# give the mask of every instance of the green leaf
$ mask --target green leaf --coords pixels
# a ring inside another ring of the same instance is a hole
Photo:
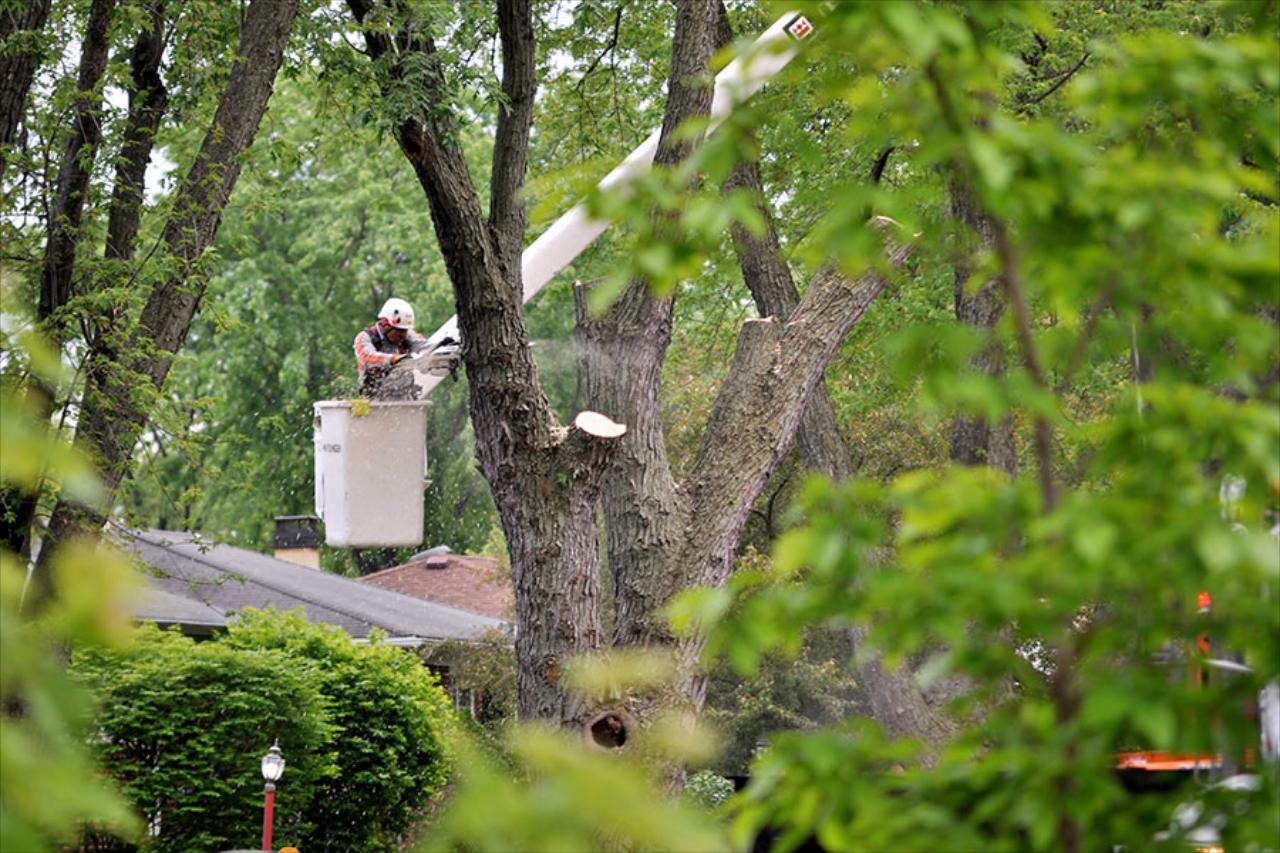
[[[1239,551],[1237,538],[1232,532],[1218,526],[1210,526],[1201,531],[1195,539],[1195,551],[1210,572],[1221,572],[1230,569],[1235,562]]]
[[[1091,564],[1099,566],[1103,564],[1110,558],[1120,533],[1114,525],[1104,519],[1077,519],[1071,530],[1071,541],[1073,549],[1083,558]]]

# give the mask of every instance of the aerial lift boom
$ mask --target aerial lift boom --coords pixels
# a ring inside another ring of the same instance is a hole
[[[411,546],[419,544],[423,537],[426,400],[378,401],[319,401],[314,405],[315,499],[316,512],[325,522],[326,544],[337,547]],[[716,77],[708,133],[716,128],[736,105],[746,100],[789,63],[798,50],[795,43],[812,35],[815,27],[803,16],[793,12],[782,16],[741,56],[732,61]],[[558,219],[522,253],[523,302],[527,303],[609,227],[610,222],[591,218],[585,204],[578,204]],[[650,170],[661,133],[656,130],[598,184],[602,190],[622,185]],[[456,366],[441,350],[415,364],[413,381],[427,394]],[[460,335],[455,315],[427,339],[433,346]],[[390,505],[379,497],[388,494],[404,497]]]
[[[802,15],[790,12],[783,15],[755,41],[748,51],[736,58],[717,74],[708,130],[712,132],[730,114],[734,107],[748,99],[791,61],[798,49],[797,42],[810,36],[814,30],[812,23]],[[610,221],[591,218],[585,203],[579,203],[559,218],[523,251],[522,258],[523,303],[527,303],[609,228]],[[650,169],[658,146],[660,130],[655,130],[614,169],[598,183],[600,190],[617,187],[642,175]],[[446,338],[458,338],[458,319],[455,314],[427,339],[434,346]],[[443,374],[437,371],[417,380],[426,395],[442,380]]]

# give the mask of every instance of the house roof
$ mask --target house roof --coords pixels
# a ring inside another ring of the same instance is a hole
[[[226,627],[227,619],[224,613],[205,603],[168,592],[152,586],[147,586],[138,592],[134,602],[134,612],[138,619],[164,625],[180,625],[187,633],[208,634]]]
[[[504,620],[511,619],[514,611],[514,595],[510,577],[495,560],[481,557],[446,554],[427,556],[362,577],[360,583],[393,590],[416,598],[439,603]]]
[[[126,535],[123,544],[139,556],[157,575],[148,579],[150,591],[139,599],[135,609],[140,617],[163,623],[192,624],[183,620],[192,618],[229,615],[245,607],[289,609],[301,606],[309,620],[335,625],[360,639],[377,627],[396,637],[414,637],[430,640],[467,640],[504,626],[500,620],[358,582],[348,578],[284,561],[247,549],[211,542],[192,533],[151,530]]]

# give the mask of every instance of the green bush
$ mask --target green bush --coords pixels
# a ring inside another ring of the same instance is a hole
[[[275,841],[311,851],[394,850],[447,773],[443,735],[452,724],[452,707],[430,673],[410,653],[378,642],[358,644],[338,628],[307,623],[300,613],[247,612],[223,639],[201,643],[150,627],[141,630],[135,648],[126,652],[89,651],[76,654],[71,671],[100,698],[94,743],[101,766],[116,779],[155,833],[143,846],[149,850],[254,848],[261,837],[262,783],[259,758],[277,737],[288,764],[277,793]]]
[[[718,807],[734,794],[732,781],[709,770],[701,770],[688,776],[685,787],[686,798],[698,805],[710,809]]]
[[[299,612],[283,613],[270,610],[245,613],[223,643],[244,650],[280,652],[315,685],[327,702],[326,718],[336,730],[327,755],[334,771],[320,782],[306,817],[316,828],[303,847],[309,851],[395,850],[435,790],[448,779],[446,737],[456,724],[452,705],[432,674],[411,653],[376,641],[358,645],[338,628],[308,623]]]
[[[295,845],[311,837],[317,825],[308,810],[320,791],[321,780],[334,772],[328,749],[337,732],[327,719],[326,701],[311,674],[294,666],[287,657],[219,642],[198,643],[175,632],[143,626],[133,646],[124,651],[78,650],[73,657],[71,674],[99,697],[93,741],[99,764],[115,779],[153,833],[142,848],[157,851],[257,847],[260,839],[264,790],[258,761],[277,737],[289,764],[276,798],[276,839]]]

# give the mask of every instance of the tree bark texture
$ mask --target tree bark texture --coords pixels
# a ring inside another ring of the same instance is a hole
[[[737,165],[726,182],[725,191],[740,189],[750,192],[767,227],[758,238],[739,225],[733,226],[733,236],[743,277],[762,317],[791,318],[801,299],[781,250],[771,213],[766,202],[757,162],[745,160]],[[939,744],[954,732],[952,724],[929,705],[909,667],[886,670],[878,654],[861,652],[867,632],[860,628],[849,631],[859,684],[866,695],[874,717],[892,736],[911,736],[931,744]],[[824,379],[821,375],[802,414],[795,444],[806,467],[839,481],[855,474],[851,451],[840,432]]]
[[[130,53],[131,84],[124,139],[117,166],[109,215],[105,257],[109,260],[129,261],[134,255],[145,189],[145,174],[150,160],[156,134],[168,104],[168,94],[160,73],[165,38],[164,27],[164,2],[156,2],[152,7],[150,20],[138,37]]]
[[[176,196],[173,211],[162,234],[167,257],[164,276],[149,295],[136,330],[117,330],[112,341],[97,347],[89,355],[86,389],[75,443],[93,458],[99,477],[113,494],[129,469],[133,449],[147,419],[147,398],[162,387],[175,354],[181,348],[206,286],[198,268],[201,257],[214,240],[223,210],[239,173],[241,158],[254,138],[270,96],[299,0],[252,0],[244,17],[236,60],[210,128]],[[101,510],[60,502],[49,524],[48,539],[55,545],[73,534],[96,534],[106,519]],[[57,548],[43,548],[36,575],[46,576],[49,556]]]
[[[608,561],[614,584],[615,617],[612,640],[617,645],[643,645],[674,640],[659,611],[680,585],[681,568],[675,564],[685,532],[688,506],[677,488],[667,458],[659,405],[661,367],[671,339],[674,299],[651,297],[645,281],[633,281],[613,307],[582,330],[590,356],[585,365],[589,406],[630,425],[611,464],[602,493]],[[717,43],[718,0],[681,0],[677,5],[667,102],[654,166],[660,168],[678,163],[693,149],[694,139],[674,140],[675,132],[688,119],[709,115],[713,89],[706,70]]]
[[[731,229],[742,275],[761,317],[789,318],[800,301],[799,293],[782,251],[773,219],[766,205],[758,161],[744,160],[736,165],[725,184],[724,191],[743,190],[750,192],[765,224],[764,231],[758,238],[737,222]],[[837,480],[849,478],[854,472],[851,452],[840,431],[824,377],[817,385],[802,417],[795,444],[806,467]]]
[[[495,498],[508,547],[516,592],[518,709],[521,717],[550,719],[566,725],[582,725],[589,710],[563,687],[562,663],[571,657],[603,646],[599,607],[600,569],[595,514],[600,480],[616,438],[559,424],[540,383],[523,314],[520,257],[524,239],[525,214],[520,192],[524,181],[535,88],[532,15],[528,0],[499,0],[497,12],[504,71],[502,84],[506,102],[499,113],[490,192],[490,211],[486,220],[455,132],[455,120],[443,108],[449,83],[434,57],[437,48],[424,27],[415,26],[405,3],[347,0],[356,22],[395,20],[394,37],[383,27],[366,27],[365,39],[388,95],[405,85],[405,59],[428,60],[429,76],[417,78],[426,102],[420,114],[404,117],[396,131],[400,147],[421,183],[454,290],[479,464]]]
[[[531,11],[527,3],[499,2],[497,6],[500,39],[504,58],[502,89],[508,101],[500,109],[497,123],[490,188],[491,207],[489,219],[503,267],[519,271],[526,223],[526,211],[520,194],[527,169],[528,151],[536,86],[535,71],[535,43]]]
[[[959,248],[954,265],[954,300],[957,320],[988,336],[1004,312],[1004,304],[999,279],[994,277],[972,293],[968,288],[973,273],[972,258],[978,249],[992,247],[992,225],[975,200],[968,184],[953,174],[947,182],[952,217],[959,226],[960,233],[966,237]],[[1017,471],[1017,458],[1012,420],[1008,418],[993,426],[984,418],[958,413],[952,420],[950,459],[965,465],[990,465],[1014,476]],[[971,361],[971,369],[995,378],[1005,374],[1005,355],[1003,346],[997,341],[990,341]]]
[[[65,321],[55,315],[69,301],[74,275],[74,266],[87,190],[101,135],[100,113],[102,96],[99,89],[107,65],[115,0],[95,0],[91,5],[81,53],[77,82],[77,94],[71,128],[65,140],[56,185],[56,192],[50,212],[37,315],[37,320],[51,339],[60,345],[63,336],[60,330]]]
[[[50,0],[26,0],[15,8],[7,6],[0,14],[0,181],[3,179],[8,158],[7,149],[17,140],[17,132],[25,111],[27,97],[40,57],[37,41],[50,12]]]
[[[614,621],[611,636],[612,645],[644,645],[659,637],[670,639],[664,623],[652,621],[663,604],[664,578],[671,576],[671,563],[682,536],[685,509],[669,466],[659,408],[659,386],[662,358],[671,336],[670,300],[652,300],[642,286],[630,288],[604,316],[593,318],[588,314],[585,288],[574,288],[577,307],[577,341],[588,406],[628,425],[628,434],[620,441],[605,477],[601,498],[605,528],[606,552],[614,587]]]
[[[895,670],[886,669],[879,654],[872,653],[858,662],[858,682],[863,686],[873,717],[890,737],[899,738],[908,737],[917,739],[932,747],[937,747],[952,737],[958,730],[957,723],[941,713],[925,698],[910,667],[904,664]],[[861,656],[867,633],[866,628],[850,628],[849,637],[855,658]]]
[[[102,96],[99,89],[107,65],[115,0],[94,0],[89,11],[77,72],[77,90],[71,126],[64,140],[53,200],[49,212],[36,315],[38,325],[46,338],[60,351],[67,319],[58,313],[70,300],[84,207],[102,130],[100,116]],[[31,491],[6,490],[2,503],[11,508],[12,519],[3,523],[3,539],[15,553],[24,553],[39,498],[39,488]],[[34,376],[25,391],[39,421],[47,422],[55,408],[57,389]]]
[[[692,470],[682,487],[690,503],[690,518],[698,520],[685,532],[682,565],[690,565],[695,555],[706,555],[689,583],[719,586],[728,578],[738,540],[752,504],[791,447],[806,405],[836,348],[887,284],[878,273],[868,273],[851,284],[839,270],[827,265],[816,274],[802,300],[785,322],[771,318],[745,323],[731,369],[718,394]],[[895,243],[895,235],[889,233],[888,260],[893,267],[901,266],[910,251],[909,245]],[[884,232],[890,232],[895,224],[880,218],[875,225]]]

